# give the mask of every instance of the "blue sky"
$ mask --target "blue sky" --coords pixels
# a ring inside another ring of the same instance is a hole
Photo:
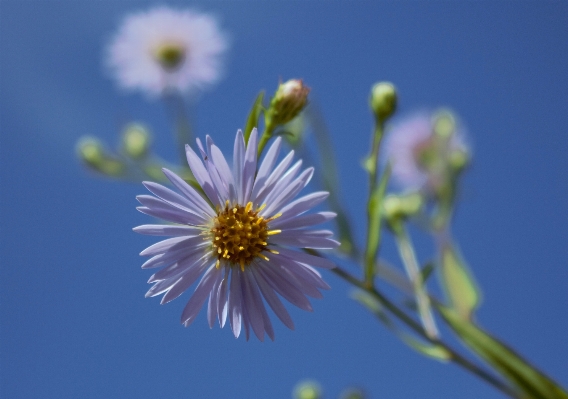
[[[140,251],[155,240],[132,233],[132,227],[149,221],[135,210],[135,195],[145,192],[141,184],[121,184],[93,177],[75,160],[75,142],[84,134],[96,135],[112,146],[118,141],[118,129],[128,120],[142,120],[154,130],[155,150],[169,160],[175,161],[171,127],[162,103],[148,101],[141,95],[120,93],[101,65],[104,46],[126,14],[158,3],[127,1],[3,1],[0,7],[0,234],[3,286],[0,292],[0,392],[4,398],[50,397],[67,398],[151,397],[288,398],[299,379],[314,378],[322,384],[327,398],[333,398],[350,385],[362,386],[372,398],[500,398],[501,394],[453,366],[436,363],[413,353],[348,297],[349,287],[328,272],[323,275],[332,287],[323,300],[313,301],[313,314],[290,308],[297,330],[276,326],[276,342],[236,341],[228,329],[208,328],[204,314],[188,329],[177,322],[188,295],[162,307],[157,299],[143,299],[150,273],[140,270]],[[449,106],[457,112],[468,129],[475,160],[465,179],[454,227],[462,251],[483,289],[484,302],[477,315],[480,324],[508,343],[563,385],[568,387],[568,319],[566,315],[568,276],[568,156],[568,5],[564,2],[276,2],[159,2],[215,13],[232,40],[223,81],[200,97],[193,110],[195,130],[201,136],[211,134],[227,152],[259,89],[275,90],[279,78],[303,78],[326,119],[338,157],[343,201],[348,205],[359,238],[364,237],[366,177],[359,163],[368,150],[372,120],[367,103],[370,86],[378,80],[394,81],[400,92],[400,116],[425,107]],[[433,255],[427,240],[419,239],[418,253],[423,262]],[[395,249],[387,240],[383,256],[396,261]]]

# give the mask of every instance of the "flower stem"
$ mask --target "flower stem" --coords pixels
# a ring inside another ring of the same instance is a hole
[[[260,160],[260,157],[262,153],[264,148],[268,142],[272,137],[272,134],[275,128],[271,123],[267,123],[269,124],[266,124],[265,129],[262,135],[261,136],[258,146],[258,157]]]
[[[174,92],[167,94],[164,98],[169,109],[173,120],[175,121],[175,137],[181,164],[182,166],[187,165],[186,160],[185,147],[186,143],[191,145],[192,137],[192,130],[184,99],[180,93]]]
[[[463,356],[450,346],[439,339],[430,337],[420,323],[419,323],[397,306],[373,286],[369,286],[366,282],[358,279],[346,271],[338,267],[330,270],[349,283],[366,292],[377,300],[381,305],[422,338],[431,343],[447,350],[452,361],[500,391],[509,397],[515,399],[523,399],[520,395],[506,384],[490,373]]]
[[[373,198],[376,191],[377,184],[378,164],[378,158],[380,145],[383,135],[383,122],[377,118],[376,120],[372,143],[372,150],[366,162],[369,174],[369,197],[367,207],[368,218],[366,247],[365,252],[365,265],[364,269],[365,281],[371,287],[374,276],[375,262],[379,248],[379,244],[378,240],[373,240],[373,233],[375,228],[381,228],[372,222],[372,215],[375,206],[380,206],[380,204],[376,204]]]
[[[399,223],[395,231],[395,238],[397,246],[409,279],[413,285],[415,298],[418,306],[418,310],[422,323],[427,334],[431,338],[437,338],[439,334],[432,311],[429,298],[425,286],[425,284],[421,276],[419,267],[413,247],[409,237],[402,223]]]

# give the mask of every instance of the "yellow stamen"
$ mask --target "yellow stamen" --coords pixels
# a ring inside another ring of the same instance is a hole
[[[268,231],[267,234],[267,235],[271,236],[269,235],[274,235],[278,234],[282,232],[281,230],[270,230],[272,231]]]
[[[266,261],[269,261],[269,258],[262,254],[259,254],[257,255]]]
[[[282,213],[277,213],[279,214],[276,214],[273,216],[265,220],[268,222],[269,222],[278,218],[282,216]]]

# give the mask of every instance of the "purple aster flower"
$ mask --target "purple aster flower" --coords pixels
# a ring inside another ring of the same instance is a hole
[[[136,197],[142,206],[138,208],[142,213],[174,223],[163,225],[145,225],[134,228],[137,233],[160,236],[172,236],[145,249],[140,255],[152,256],[141,268],[163,267],[148,280],[154,284],[147,293],[147,297],[163,294],[161,303],[166,303],[178,297],[200,279],[182,314],[181,323],[188,327],[195,319],[203,305],[207,300],[207,318],[211,329],[217,318],[221,327],[229,320],[233,334],[238,337],[243,326],[248,340],[251,329],[262,342],[265,333],[274,340],[274,331],[265,306],[265,302],[286,326],[293,330],[294,324],[280,297],[306,311],[313,310],[307,297],[322,298],[321,289],[330,289],[314,267],[333,268],[334,264],[329,260],[305,253],[299,248],[329,249],[338,247],[339,243],[331,238],[332,231],[311,228],[335,217],[333,212],[305,213],[326,199],[329,193],[320,191],[296,198],[310,180],[314,171],[312,167],[301,171],[302,161],[293,162],[294,151],[290,152],[276,165],[282,139],[276,138],[257,169],[257,132],[254,128],[246,148],[241,130],[236,133],[232,170],[219,148],[207,137],[205,150],[198,139],[198,145],[202,160],[190,147],[186,146],[187,162],[206,196],[203,196],[173,172],[163,168],[164,173],[179,192],[151,182],[144,182],[145,187],[155,196],[143,195]]]
[[[434,191],[446,180],[450,165],[451,154],[455,152],[469,153],[469,149],[465,142],[463,129],[455,129],[447,138],[436,133],[435,125],[436,119],[436,114],[421,112],[401,120],[393,125],[386,137],[383,154],[384,160],[391,163],[393,177],[401,188],[412,191],[417,190]]]
[[[106,63],[122,88],[129,89],[139,89],[152,96],[162,95],[165,90],[176,90],[180,92],[192,92],[217,81],[220,74],[221,56],[227,47],[227,41],[220,31],[214,18],[208,15],[188,10],[175,10],[164,6],[144,12],[135,13],[126,17],[121,27],[109,46]]]

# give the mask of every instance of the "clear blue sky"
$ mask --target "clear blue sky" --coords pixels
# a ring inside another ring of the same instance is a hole
[[[175,161],[170,124],[162,103],[146,101],[141,95],[122,95],[104,73],[101,60],[104,46],[124,15],[156,3],[117,1],[2,1],[0,5],[0,267],[3,275],[0,296],[0,393],[3,398],[289,398],[294,385],[303,378],[319,379],[329,399],[351,384],[361,386],[374,398],[501,398],[500,394],[455,367],[424,359],[403,345],[347,296],[350,288],[328,272],[324,276],[332,287],[323,300],[313,301],[314,314],[290,308],[297,330],[276,326],[276,342],[236,341],[228,329],[209,329],[203,315],[187,330],[177,322],[187,295],[163,307],[157,299],[144,299],[149,273],[141,270],[139,252],[154,239],[133,234],[132,227],[149,221],[135,210],[135,195],[145,192],[140,184],[120,184],[90,177],[74,157],[75,142],[83,134],[95,135],[114,145],[119,127],[128,120],[142,120],[154,128],[156,151]],[[338,156],[344,200],[355,220],[358,237],[363,237],[366,179],[359,162],[367,151],[372,120],[367,107],[368,88],[377,80],[391,80],[400,90],[400,114],[424,107],[449,106],[459,113],[468,129],[476,158],[465,180],[454,233],[485,294],[478,318],[482,325],[509,343],[563,385],[568,387],[568,244],[568,72],[568,2],[264,2],[226,1],[222,2],[168,2],[218,14],[232,41],[224,81],[201,97],[194,110],[197,134],[210,134],[228,151],[237,128],[241,128],[249,107],[258,89],[274,90],[279,78],[303,77],[326,118]],[[428,245],[417,248],[422,261],[432,255]],[[384,256],[396,260],[393,246],[386,245]]]

